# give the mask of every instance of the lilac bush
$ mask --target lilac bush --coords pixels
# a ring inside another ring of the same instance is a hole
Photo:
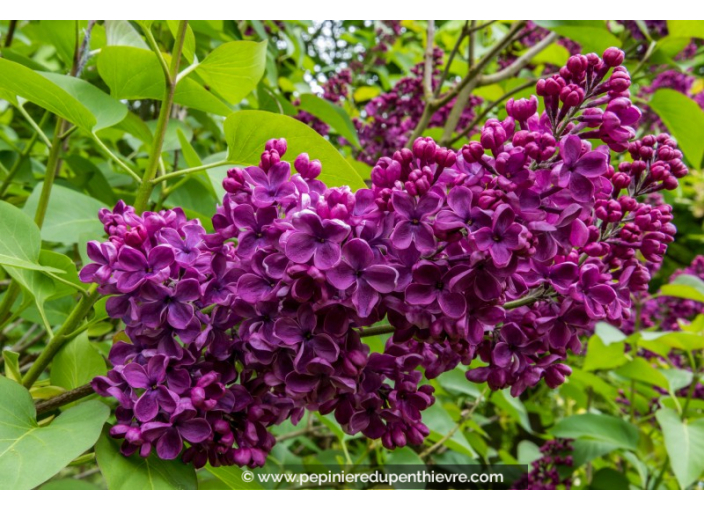
[[[642,201],[650,193],[674,188],[687,171],[674,141],[667,134],[633,140],[640,112],[629,100],[630,79],[620,50],[610,47],[601,58],[594,54],[572,56],[558,73],[536,84],[546,109],[538,114],[538,98],[508,102],[508,118],[487,121],[476,140],[454,152],[425,137],[375,162],[371,189],[329,188],[320,180],[322,165],[304,154],[296,155],[292,174],[285,139],[268,141],[258,166],[231,169],[223,183],[226,193],[213,219],[214,233],[208,234],[197,220],[188,220],[180,209],[138,214],[121,202],[100,216],[110,240],[88,245],[92,263],[81,271],[82,281],[99,283],[111,317],[123,320],[128,341],[117,341],[109,355],[114,369],[92,383],[97,393],[118,400],[113,437],[124,438],[122,453],[182,458],[195,464],[262,466],[275,441],[268,427],[288,419],[296,423],[307,410],[333,415],[345,432],[380,440],[387,449],[420,444],[429,433],[421,413],[435,402],[429,380],[460,365],[468,366],[467,379],[496,389],[509,388],[514,397],[543,380],[554,389],[572,372],[565,362],[568,352],[581,353],[580,337],[602,319],[618,325],[632,316],[631,294],[647,289],[651,264],[658,264],[675,233],[670,207]],[[392,331],[382,352],[372,352],[362,339],[379,331]],[[616,164],[611,157],[629,150],[632,161]]]

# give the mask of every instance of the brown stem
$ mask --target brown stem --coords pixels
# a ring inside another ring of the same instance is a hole
[[[36,408],[37,415],[44,414],[57,409],[69,403],[79,400],[92,394],[94,391],[90,384],[86,384],[47,400],[37,403]]]
[[[371,327],[367,328],[363,328],[359,330],[360,337],[367,337],[385,334],[392,333],[396,330],[392,325],[383,325],[381,326]]]
[[[19,20],[11,20],[9,24],[9,26],[4,45],[5,48],[10,48],[11,45],[14,37],[14,35],[18,21]]]

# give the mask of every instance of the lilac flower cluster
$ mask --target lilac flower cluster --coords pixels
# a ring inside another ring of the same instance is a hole
[[[357,118],[353,120],[357,129],[363,150],[355,156],[358,160],[373,166],[378,158],[405,146],[423,112],[424,106],[424,95],[423,80],[425,63],[419,63],[410,70],[410,74],[402,78],[394,85],[393,89],[374,98],[365,106],[363,118]],[[459,133],[473,120],[475,107],[481,103],[482,99],[472,95],[468,100],[456,129]],[[454,99],[434,113],[428,125],[429,128],[444,126],[456,101]],[[441,74],[443,58],[443,51],[436,47],[433,56],[432,89],[436,89]]]
[[[299,420],[305,409],[333,415],[347,433],[379,438],[387,449],[420,444],[429,433],[420,416],[434,402],[433,387],[423,382],[460,365],[469,366],[468,380],[487,383],[493,389],[510,388],[514,397],[543,379],[554,389],[572,372],[564,362],[568,351],[580,352],[579,336],[600,319],[617,324],[631,316],[631,294],[646,287],[651,274],[642,259],[658,264],[674,233],[669,210],[637,201],[650,192],[673,187],[686,171],[672,139],[665,135],[630,142],[640,114],[628,98],[629,79],[621,51],[611,47],[601,58],[594,54],[572,56],[558,74],[537,83],[547,109],[539,115],[537,97],[508,101],[506,120],[487,120],[478,140],[454,152],[425,137],[377,162],[372,171],[372,189],[328,188],[319,178],[323,166],[305,154],[296,155],[291,172],[285,140],[269,140],[258,166],[230,169],[223,185],[227,193],[213,218],[214,234],[207,234],[197,221],[187,221],[180,209],[138,215],[123,204],[100,214],[110,241],[89,244],[91,263],[81,271],[81,280],[95,282],[109,298],[108,313],[124,321],[130,342],[117,342],[111,352],[112,371],[93,383],[98,394],[115,396],[119,403],[113,435],[124,439],[123,452],[174,458],[186,445],[183,459],[196,463],[261,466],[275,441],[267,428],[286,419]],[[386,320],[393,331],[382,353],[371,353],[361,338],[377,332],[369,327]],[[633,161],[612,167],[610,149],[630,152]],[[593,148],[588,140],[597,138],[606,144]]]
[[[512,490],[555,490],[562,488],[569,490],[571,486],[571,468],[573,464],[573,459],[571,453],[574,449],[571,439],[557,439],[548,441],[539,449],[543,456],[531,464],[532,470],[523,476],[512,485]]]

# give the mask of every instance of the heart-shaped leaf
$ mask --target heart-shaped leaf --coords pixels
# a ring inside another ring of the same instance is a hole
[[[48,425],[39,426],[36,419],[36,411],[30,394],[23,386],[0,376],[0,489],[31,489],[48,480],[74,459],[94,445],[109,414],[108,407],[97,401],[84,402],[63,412]]]
[[[329,186],[337,186],[348,185],[354,190],[365,187],[364,182],[337,149],[310,127],[295,119],[284,115],[261,111],[246,110],[234,113],[226,119],[224,128],[229,150],[229,161],[236,164],[249,165],[257,165],[267,141],[273,138],[285,138],[289,147],[283,159],[292,161],[301,153],[307,153],[311,159],[319,159],[322,164],[322,172],[319,178]]]
[[[667,408],[663,408],[656,412],[656,418],[663,432],[665,444],[673,471],[682,489],[686,488],[699,479],[704,472],[704,419],[695,420],[687,423],[683,422],[674,410]]]

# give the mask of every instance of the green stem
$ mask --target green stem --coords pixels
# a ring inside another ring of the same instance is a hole
[[[95,303],[100,297],[97,284],[92,284],[89,288],[86,296],[83,296],[58,330],[55,335],[48,343],[44,349],[25,375],[22,381],[24,386],[28,388],[37,380],[59,350],[71,337],[70,334],[79,327],[80,322],[87,316]]]
[[[42,129],[34,120],[29,114],[26,110],[23,105],[18,103],[17,107],[23,116],[34,130],[39,136],[45,144],[45,145],[51,149],[52,143],[48,138]]]
[[[138,182],[141,182],[141,178],[125,163],[106,146],[95,133],[91,133],[91,136],[96,143],[104,152],[124,170]]]
[[[25,146],[19,157],[14,162],[0,189],[0,198],[2,198],[19,170],[22,164],[29,155],[39,136],[36,130],[32,133],[32,136]],[[46,123],[50,116],[50,112],[46,111],[39,123],[40,128]]]
[[[176,79],[180,63],[182,50],[188,25],[188,21],[180,21],[173,49],[170,68],[165,67],[165,60],[162,66],[165,76],[166,88],[157,123],[156,130],[145,173],[137,193],[134,206],[137,213],[140,214],[146,210],[151,195],[155,185],[154,181],[158,168],[167,127],[171,112],[176,85]],[[164,59],[157,45],[153,49],[159,58]],[[151,39],[148,34],[147,39]]]
[[[64,120],[58,117],[54,133],[53,142],[46,164],[46,168],[44,181],[35,216],[35,222],[41,230],[48,207],[50,197],[55,178],[61,162],[60,158],[61,144],[59,138],[64,129]]]
[[[164,175],[155,178],[151,181],[155,185],[165,180],[172,178],[190,174],[216,167],[221,166],[228,165],[232,165],[236,164],[226,161],[220,161],[218,162],[205,164],[197,167],[194,167],[177,171]]]

